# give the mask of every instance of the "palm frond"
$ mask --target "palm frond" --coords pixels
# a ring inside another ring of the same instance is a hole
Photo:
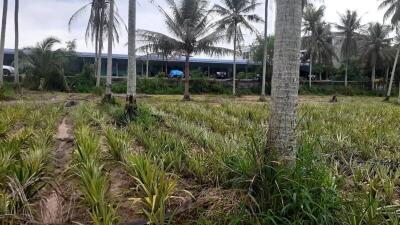
[[[90,6],[90,11],[88,20],[85,31],[85,40],[87,43],[89,39],[92,42],[96,41],[99,34],[99,30],[103,30],[102,35],[107,36],[108,29],[106,28],[108,23],[109,14],[110,10],[109,1],[103,0],[92,0],[86,4],[75,12],[70,18],[68,24],[70,29],[73,22],[83,15],[88,9]],[[121,24],[127,29],[122,17],[119,15],[116,4],[115,6],[114,27],[114,41],[119,43],[119,36]]]
[[[79,9],[71,16],[69,20],[68,25],[69,30],[71,30],[72,23],[79,17],[84,13],[91,4],[92,3],[87,3],[89,4],[86,4]]]
[[[235,38],[237,40],[244,40],[243,36],[242,31],[238,31],[239,27],[242,27],[251,32],[257,32],[257,29],[249,22],[255,23],[259,23],[264,22],[262,18],[255,14],[248,14],[256,9],[260,4],[255,1],[257,0],[224,0],[223,5],[215,4],[211,11],[215,14],[223,17],[216,22],[216,23],[219,28],[225,30],[228,42]]]

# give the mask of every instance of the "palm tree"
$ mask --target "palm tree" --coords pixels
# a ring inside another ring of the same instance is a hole
[[[105,96],[104,100],[109,102],[110,100],[111,102],[112,94],[111,90],[112,80],[112,63],[113,39],[114,16],[114,0],[109,0],[110,2],[110,11],[108,23],[108,51],[107,70],[107,74],[106,89]]]
[[[391,23],[396,29],[396,36],[395,41],[396,39],[397,45],[396,43],[397,49],[396,54],[393,66],[389,84],[387,92],[385,99],[385,101],[389,101],[391,94],[392,86],[395,73],[399,56],[400,52],[400,35],[399,31],[400,13],[400,1],[398,0],[380,0],[382,1],[380,5],[379,4],[379,9],[386,9],[384,16],[385,21],[386,19],[391,18]],[[400,100],[400,96],[399,94],[399,98]]]
[[[265,0],[265,19],[264,24],[265,22],[264,29],[264,39],[265,43],[264,44],[263,61],[263,65],[262,84],[261,92],[260,101],[265,101],[265,97],[266,95],[265,91],[266,79],[267,70],[268,50],[268,6],[269,4],[268,0]]]
[[[361,27],[361,21],[360,23],[361,18],[359,18],[357,12],[353,11],[347,10],[345,14],[340,15],[340,23],[335,25],[336,29],[338,30],[339,34],[343,36],[343,42],[341,48],[341,55],[345,61],[345,86],[349,85],[348,84],[348,70],[350,58],[356,55],[358,47],[357,46],[358,33],[357,32]]]
[[[129,118],[133,118],[136,114],[137,109],[136,100],[136,0],[129,0],[129,4],[128,9],[129,7],[128,24],[128,66],[127,85],[126,110],[126,114]]]
[[[211,11],[222,17],[217,23],[218,29],[222,29],[226,30],[226,36],[229,43],[233,40],[233,80],[233,95],[237,94],[236,93],[236,62],[237,48],[240,43],[244,41],[243,30],[246,29],[253,33],[258,30],[249,23],[252,22],[262,22],[263,20],[257,15],[252,13],[260,3],[255,0],[223,0],[223,5],[215,4]]]
[[[60,44],[60,40],[51,36],[36,44],[36,46],[25,48],[24,47],[24,51],[21,51],[21,66],[27,73],[27,79],[32,79],[30,83],[32,84],[34,88],[42,88],[46,87],[50,89],[63,90],[67,90],[66,84],[64,78],[63,70],[65,62],[71,57],[66,57],[66,55],[70,55],[74,52],[69,52],[65,49],[59,49],[55,50],[53,49],[56,44]],[[45,83],[40,83],[43,81]]]
[[[8,6],[8,0],[4,0],[3,2],[3,6],[2,23],[1,31],[0,44],[0,87],[2,87],[3,83],[3,72],[4,56],[5,35],[6,33],[7,16]]]
[[[332,64],[332,59],[333,57],[337,58],[334,47],[332,44],[332,38],[331,29],[330,25],[323,22],[316,22],[314,30],[311,35],[312,36],[304,37],[304,44],[307,50],[310,55],[310,64],[312,63],[312,59],[314,59],[321,65],[324,63],[328,64]],[[320,80],[321,78],[321,71],[320,72]]]
[[[192,55],[200,53],[221,55],[231,53],[231,50],[225,48],[213,46],[217,43],[223,41],[226,36],[220,29],[214,30],[214,25],[209,22],[209,12],[207,9],[207,2],[203,0],[183,0],[178,3],[173,0],[166,1],[173,12],[169,14],[159,6],[159,11],[163,14],[166,20],[166,25],[172,33],[172,37],[158,32],[143,30],[138,30],[137,34],[139,35],[140,40],[147,49],[157,49],[161,43],[166,42],[171,46],[173,46],[174,51],[183,53],[185,57],[185,83],[184,100],[190,100],[189,88],[190,72],[190,67],[189,60]]]
[[[267,45],[267,58],[266,56],[267,61],[267,65],[272,63],[273,56],[274,52],[274,44],[275,36],[271,35],[267,37],[266,42],[264,36],[265,35],[259,35],[256,39],[251,46],[251,54],[250,54],[253,61],[256,62],[262,63],[264,59],[264,53],[265,49],[264,47],[266,43]]]
[[[313,43],[316,42],[317,35],[317,27],[318,23],[321,23],[322,18],[324,15],[325,6],[322,6],[316,9],[312,4],[308,4],[306,8],[303,16],[304,22],[303,27],[304,25],[303,32],[310,38],[309,43]],[[310,56],[309,77],[309,86],[311,87],[313,63],[314,58],[313,57],[315,54],[314,46],[313,45],[309,45],[309,47],[308,52]]]
[[[384,15],[384,20],[391,18],[391,24],[393,25],[397,25],[400,21],[400,1],[398,0],[378,0],[381,1],[380,5],[378,6],[380,10],[381,9],[386,9],[386,11]]]
[[[100,33],[100,27],[104,26],[103,20],[101,16],[103,11],[103,6],[104,8],[105,4],[101,4],[105,1],[103,0],[92,0],[76,11],[71,17],[68,24],[70,29],[72,24],[85,10],[87,10],[90,6],[90,14],[88,24],[86,29],[85,36],[86,42],[90,38],[93,43],[94,40],[95,46],[95,54],[96,52],[95,62],[96,78],[97,76],[96,82],[96,86],[99,86],[100,78],[101,77],[97,77],[98,73],[97,72],[98,64],[100,63],[101,65],[101,60],[99,61],[99,45],[100,39],[99,41]],[[103,37],[103,35],[100,36]]]
[[[97,46],[97,58],[96,63],[97,61],[96,76],[96,87],[100,87],[100,82],[102,67],[102,58],[103,42],[104,30],[109,30],[104,28],[109,23],[105,22],[105,20],[106,15],[105,14],[105,9],[107,5],[105,0],[98,0],[100,13],[99,14],[98,24],[97,37],[96,37],[98,41]]]
[[[396,30],[396,36],[394,39],[396,50],[397,48],[394,60],[393,68],[392,69],[389,83],[385,99],[383,100],[385,101],[389,101],[390,99],[395,73],[397,66],[398,60],[400,53],[400,35],[399,30]]]
[[[277,6],[275,32],[274,62],[273,69],[270,110],[268,137],[268,146],[270,150],[275,151],[282,159],[290,164],[293,163],[296,156],[296,138],[295,134],[296,120],[296,112],[298,101],[299,75],[299,68],[300,64],[299,55],[301,44],[301,23],[303,4],[303,0],[276,0]]]
[[[19,85],[19,0],[15,0],[15,13],[14,17],[15,21],[15,38],[14,57],[14,77],[14,83],[17,85]]]
[[[71,17],[68,24],[70,29],[73,22],[79,18],[86,10],[90,9],[90,14],[88,22],[85,33],[85,37],[86,41],[91,40],[95,45],[96,61],[95,59],[96,69],[96,75],[97,79],[96,82],[96,86],[100,86],[101,64],[101,56],[103,45],[103,39],[105,35],[108,35],[108,21],[110,10],[110,4],[109,0],[92,0],[83,6],[74,13]],[[114,19],[113,26],[114,24],[113,32],[113,39],[115,42],[119,42],[119,29],[120,25],[123,21],[118,12],[114,12]]]
[[[146,63],[146,78],[148,78],[148,52],[151,51],[154,53],[158,54],[160,56],[166,61],[165,66],[165,73],[168,74],[168,57],[172,55],[174,51],[174,46],[167,40],[161,40],[157,43],[154,43],[151,47],[151,49],[147,49],[150,47],[147,45],[142,46],[137,49],[138,50],[142,52],[146,53],[147,58]]]
[[[393,65],[393,62],[395,61],[396,49],[396,45],[392,46],[391,45],[383,49],[383,55],[385,55],[386,56],[384,61],[381,62],[381,66],[385,71],[384,78],[383,83],[384,81],[384,89],[382,90],[386,91],[388,90],[389,82],[390,77],[389,79],[390,70]],[[392,41],[395,39],[393,38],[392,37],[390,41]]]
[[[361,55],[363,59],[367,59],[370,64],[372,68],[371,75],[372,88],[374,91],[375,87],[376,67],[378,62],[381,62],[387,58],[388,56],[383,53],[385,53],[384,49],[388,47],[391,39],[387,37],[391,31],[391,27],[387,25],[383,25],[379,23],[370,23],[367,28],[364,32],[363,36],[361,49],[362,53]]]

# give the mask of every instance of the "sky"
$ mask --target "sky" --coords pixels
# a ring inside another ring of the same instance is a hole
[[[88,52],[94,52],[94,46],[90,43],[86,43],[84,36],[86,25],[88,19],[89,11],[83,14],[75,21],[70,30],[68,26],[68,22],[71,15],[80,8],[89,2],[89,0],[20,0],[20,47],[25,47],[32,46],[47,37],[52,36],[59,38],[64,43],[68,41],[76,39],[77,43],[77,51]],[[362,23],[377,22],[383,22],[383,11],[378,9],[379,1],[375,0],[315,0],[317,5],[324,4],[326,7],[325,18],[326,22],[337,23],[339,18],[339,13],[343,13],[346,9],[357,10],[362,19]],[[148,0],[137,0],[137,28],[156,31],[168,34],[168,30],[164,27],[164,19],[155,6]],[[5,48],[14,48],[14,0],[9,0],[6,40]],[[120,43],[116,44],[113,51],[118,54],[127,54],[127,32],[122,28]],[[116,0],[118,11],[122,18],[127,22],[128,12],[128,0]],[[272,34],[274,29],[275,7],[273,0],[270,0],[269,9],[269,33]],[[255,34],[245,33],[245,42],[249,45],[255,38]],[[255,13],[264,17],[264,5],[260,5]],[[254,24],[261,33],[264,29],[263,24]],[[154,0],[163,7],[165,6],[165,0]],[[218,3],[221,0],[210,0],[210,8],[214,3]],[[230,44],[221,44],[225,47],[231,47]],[[2,10],[3,1],[1,1],[0,5]]]

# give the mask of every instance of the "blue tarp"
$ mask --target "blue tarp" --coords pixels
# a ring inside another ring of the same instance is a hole
[[[185,75],[184,74],[182,71],[178,70],[171,70],[169,74],[170,77],[173,78],[181,78]]]

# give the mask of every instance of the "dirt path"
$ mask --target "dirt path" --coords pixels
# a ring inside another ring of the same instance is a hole
[[[54,92],[56,93],[48,92],[32,92],[30,91],[21,96],[18,96],[15,100],[5,101],[0,101],[0,106],[11,106],[19,104],[31,104],[38,105],[57,104],[71,102],[71,101],[78,102],[83,102],[91,100],[96,98],[96,96],[90,94],[72,93],[68,93]]]
[[[132,179],[124,170],[120,165],[110,165],[110,170],[109,174],[110,180],[110,189],[109,191],[112,196],[113,201],[118,205],[117,209],[117,213],[120,219],[121,219],[120,224],[125,225],[144,225],[148,222],[139,214],[140,210],[134,206],[133,200],[128,200],[132,195],[132,188],[133,184],[132,183]]]
[[[66,201],[63,195],[67,190],[72,197],[74,195],[67,189],[70,189],[71,185],[66,184],[64,180],[62,180],[66,178],[63,175],[65,171],[70,163],[72,156],[74,144],[72,123],[66,118],[68,117],[64,117],[58,128],[57,133],[55,137],[56,141],[55,145],[55,149],[53,153],[54,167],[54,176],[55,184],[53,188],[45,193],[43,199],[40,210],[41,214],[41,220],[42,224],[65,224],[65,221],[68,219],[70,210],[72,207],[73,198],[71,197],[70,201]]]

